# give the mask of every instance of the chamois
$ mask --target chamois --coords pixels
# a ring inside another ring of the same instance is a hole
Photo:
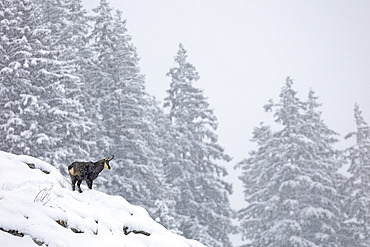
[[[96,162],[89,161],[91,162],[74,162],[70,165],[68,167],[68,171],[70,175],[72,183],[72,190],[75,191],[75,185],[77,181],[77,186],[80,193],[82,193],[80,186],[83,180],[85,180],[87,184],[89,189],[92,189],[93,180],[97,178],[100,172],[104,169],[110,170],[111,168],[109,164],[109,162],[114,158],[113,154],[111,158],[108,157],[104,159],[103,159]]]

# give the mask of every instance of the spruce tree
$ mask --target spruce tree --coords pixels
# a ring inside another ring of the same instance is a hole
[[[353,241],[350,243],[354,246],[370,246],[370,238],[369,234],[370,230],[370,128],[363,118],[362,113],[358,105],[356,103],[354,110],[354,115],[357,127],[356,131],[348,134],[345,138],[355,137],[356,144],[346,150],[346,156],[349,161],[350,166],[348,171],[352,175],[346,182],[344,188],[344,194],[345,198],[344,203],[344,208],[346,212],[346,218],[344,225],[350,234]]]
[[[159,170],[161,185],[163,192],[159,199],[155,203],[155,207],[151,209],[151,215],[161,224],[169,230],[178,234],[183,234],[179,229],[179,223],[176,219],[176,214],[175,210],[176,200],[179,193],[178,188],[176,189],[170,184],[172,180],[169,175],[171,171],[171,168],[176,162],[175,154],[178,149],[174,136],[175,130],[168,117],[155,99],[152,99],[152,106],[150,112],[152,117],[154,138],[156,137],[154,144],[158,157],[160,158],[161,166]]]
[[[84,138],[91,129],[91,125],[84,115],[84,110],[79,100],[81,93],[79,79],[74,73],[70,63],[66,61],[65,52],[70,46],[63,45],[61,31],[69,25],[64,21],[69,10],[59,1],[18,1],[2,1],[2,16],[1,31],[3,39],[1,44],[2,48],[1,85],[1,127],[4,131],[1,146],[3,150],[16,153],[32,155],[46,160],[65,171],[65,165],[74,160],[89,157],[89,151],[94,142]],[[49,13],[44,9],[56,8]]]
[[[58,75],[48,68],[56,63],[52,53],[47,47],[46,42],[50,37],[50,30],[44,27],[40,20],[40,12],[36,4],[29,1],[18,0],[16,1],[3,1],[1,7],[1,61],[1,126],[3,135],[1,139],[2,149],[11,152],[31,155],[44,158],[49,157],[50,151],[54,149],[58,143],[58,138],[48,135],[48,130],[44,128],[46,120],[51,121],[56,117],[62,113],[54,107],[51,97],[55,96],[55,100],[59,100],[63,92],[64,88],[58,82]]]
[[[91,130],[95,129],[93,125],[86,115],[85,110],[82,104],[82,88],[83,82],[79,72],[74,62],[81,61],[79,52],[84,44],[80,44],[86,35],[80,28],[76,30],[74,25],[80,25],[86,27],[86,17],[78,0],[72,3],[68,0],[45,0],[37,2],[41,12],[41,19],[44,25],[50,32],[49,38],[45,39],[45,43],[51,55],[55,62],[49,65],[48,69],[58,75],[54,86],[62,88],[63,92],[57,95],[50,93],[48,100],[53,108],[58,112],[63,114],[44,115],[53,121],[45,121],[45,129],[48,131],[47,136],[53,136],[58,139],[59,143],[54,149],[50,150],[50,157],[45,157],[56,166],[61,165],[61,170],[65,171],[65,165],[75,160],[88,159],[91,157],[91,153],[96,149],[95,142],[90,134]],[[75,23],[71,25],[72,18]],[[70,60],[71,56],[75,59]]]
[[[36,5],[29,1],[16,0],[18,1],[0,1],[0,67],[0,119],[1,133],[0,148],[5,151],[22,154],[32,154],[32,146],[34,142],[42,139],[35,139],[39,132],[39,109],[43,106],[39,99],[44,90],[42,85],[37,84],[38,78],[45,79],[48,77],[44,66],[46,60],[40,51],[43,47],[40,38],[47,35],[48,31],[43,29],[38,19],[38,13]]]
[[[115,155],[114,163],[112,163],[112,172],[102,176],[106,180],[101,180],[100,188],[108,193],[121,195],[134,204],[143,206],[150,212],[155,212],[155,202],[163,196],[164,191],[161,158],[157,148],[157,139],[153,116],[152,104],[149,95],[145,92],[144,77],[140,72],[138,64],[139,59],[135,48],[131,43],[131,37],[127,34],[126,21],[122,19],[122,14],[119,10],[112,16],[113,10],[105,0],[101,0],[99,6],[94,9],[95,13],[93,29],[90,37],[94,51],[96,55],[96,60],[92,68],[94,77],[90,79],[87,86],[90,99],[86,104],[90,106],[89,115],[94,120],[98,127],[97,137],[100,154]]]
[[[101,0],[98,6],[93,11],[97,14],[91,18],[94,21],[91,33],[89,36],[89,42],[91,46],[94,58],[91,62],[90,67],[87,67],[83,72],[85,76],[84,87],[84,104],[88,118],[92,120],[97,127],[94,133],[94,138],[97,142],[98,147],[96,156],[101,155],[101,151],[106,152],[110,150],[114,142],[107,135],[104,121],[103,112],[106,111],[105,106],[103,102],[109,102],[109,98],[116,88],[111,74],[109,74],[110,66],[112,66],[113,62],[111,58],[113,44],[113,22],[112,9],[107,1]],[[111,114],[111,110],[106,114]]]
[[[170,69],[168,75],[171,79],[170,89],[168,91],[168,96],[165,100],[165,107],[169,107],[169,117],[175,130],[172,144],[174,149],[172,161],[168,165],[168,181],[173,186],[173,190],[179,193],[175,195],[176,201],[175,210],[180,223],[179,230],[183,232],[185,237],[196,239],[209,246],[232,246],[227,235],[234,230],[231,222],[232,212],[230,208],[228,196],[231,192],[231,185],[224,181],[222,177],[226,175],[226,170],[217,162],[230,161],[229,156],[225,154],[223,149],[217,142],[217,136],[215,132],[217,128],[217,120],[202,90],[197,88],[193,84],[200,78],[194,66],[187,61],[187,53],[181,43],[175,61],[178,65]]]
[[[257,145],[257,150],[251,152],[248,158],[238,164],[244,171],[240,178],[244,185],[245,200],[249,205],[238,213],[242,224],[243,237],[251,242],[251,246],[338,246],[338,236],[340,229],[340,216],[339,197],[336,190],[335,177],[335,172],[337,168],[336,152],[331,145],[336,142],[335,133],[326,126],[321,119],[317,99],[311,91],[307,102],[303,102],[297,97],[297,93],[292,87],[293,80],[287,78],[285,86],[281,90],[279,103],[274,103],[271,99],[264,109],[274,111],[275,122],[283,128],[273,132],[270,127],[263,124],[253,131],[253,140]]]

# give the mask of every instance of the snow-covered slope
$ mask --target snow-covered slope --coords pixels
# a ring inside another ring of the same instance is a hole
[[[59,171],[49,164],[38,159],[27,156],[9,154],[0,151],[0,246],[15,246],[20,247],[27,246],[70,246],[76,247],[91,246],[154,247],[206,247],[197,241],[189,240],[170,232],[150,218],[148,214],[143,208],[129,204],[125,199],[119,196],[113,196],[94,190],[88,190],[85,186],[83,194],[71,191],[69,180],[61,175]]]

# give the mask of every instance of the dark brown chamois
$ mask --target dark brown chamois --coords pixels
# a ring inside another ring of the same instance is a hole
[[[104,169],[110,170],[111,168],[109,164],[109,162],[114,158],[113,154],[111,158],[108,157],[104,159],[103,159],[96,162],[89,161],[91,162],[74,162],[70,165],[68,166],[68,170],[71,178],[72,184],[72,189],[74,192],[76,183],[77,181],[77,186],[80,193],[82,193],[80,186],[83,180],[85,180],[87,184],[89,189],[92,189],[93,180],[97,178],[100,172]]]

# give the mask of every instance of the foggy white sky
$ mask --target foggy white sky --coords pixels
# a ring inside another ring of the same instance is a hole
[[[170,84],[170,79],[164,76],[174,64],[173,59],[181,41],[188,52],[188,61],[195,65],[201,77],[196,86],[203,89],[218,119],[219,125],[219,142],[234,159],[228,166],[232,167],[247,156],[253,145],[249,142],[253,128],[263,121],[271,123],[272,118],[271,113],[264,113],[263,106],[271,97],[276,101],[287,76],[291,76],[303,100],[311,87],[321,99],[324,120],[329,127],[339,133],[342,141],[344,135],[355,128],[353,113],[354,103],[359,103],[366,121],[370,124],[370,1],[366,0],[315,0],[311,1],[289,0],[284,1],[214,0],[108,0],[112,7],[120,9],[127,20],[128,33],[133,37],[132,41],[141,57],[140,66],[142,73],[146,75],[147,91],[162,101]],[[235,189],[238,194],[233,200],[234,207],[241,208],[243,201],[241,190],[237,185]],[[87,9],[97,6],[99,0],[85,0]],[[348,145],[343,141],[343,147]]]

